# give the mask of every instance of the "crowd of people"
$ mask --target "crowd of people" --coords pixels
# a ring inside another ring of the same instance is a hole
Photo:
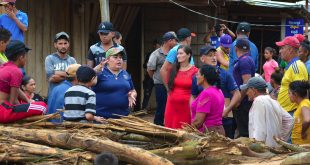
[[[169,31],[163,34],[160,42],[154,42],[154,51],[149,54],[144,66],[147,78],[148,89],[145,93],[145,98],[142,108],[146,108],[153,86],[155,87],[156,103],[157,107],[154,120],[155,124],[180,130],[184,124],[189,124],[203,133],[210,131],[214,131],[229,138],[248,137],[261,141],[272,147],[277,146],[272,136],[297,144],[310,144],[310,117],[309,84],[308,79],[310,71],[310,43],[303,35],[288,36],[281,41],[275,43],[279,48],[279,61],[274,60],[277,55],[276,49],[267,46],[264,51],[265,63],[259,64],[259,55],[257,47],[249,38],[251,30],[250,23],[242,22],[237,25],[236,35],[223,24],[215,25],[214,29],[216,35],[206,39],[206,44],[200,48],[199,55],[201,66],[194,63],[192,50],[190,46],[192,38],[197,36],[187,28],[180,28],[177,32]],[[10,123],[30,116],[54,113],[60,110],[65,109],[60,120],[50,120],[54,122],[66,121],[103,123],[104,119],[130,115],[130,110],[136,103],[137,94],[130,74],[126,71],[127,65],[127,53],[121,44],[122,37],[120,33],[116,32],[111,22],[101,22],[97,32],[101,41],[89,47],[86,65],[78,64],[74,57],[69,55],[70,37],[66,32],[60,32],[55,35],[54,42],[55,52],[47,56],[45,60],[45,69],[48,86],[48,93],[47,100],[35,93],[35,79],[23,74],[23,68],[26,64],[27,52],[31,50],[23,42],[23,34],[27,29],[27,15],[14,7],[16,0],[3,0],[0,4],[4,6],[7,13],[0,16],[0,123]],[[257,74],[259,65],[263,65],[263,72],[261,76]]]

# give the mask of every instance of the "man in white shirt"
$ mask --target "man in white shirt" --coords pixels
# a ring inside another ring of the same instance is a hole
[[[272,99],[266,92],[266,86],[267,88],[266,82],[263,78],[259,77],[253,77],[245,84],[240,86],[240,90],[245,90],[249,100],[253,102],[252,106],[249,112],[249,137],[265,143],[267,146],[274,147],[278,146],[276,142],[274,141],[273,136],[280,138],[287,141],[289,137],[294,123],[292,118],[289,113],[284,110],[277,101]]]

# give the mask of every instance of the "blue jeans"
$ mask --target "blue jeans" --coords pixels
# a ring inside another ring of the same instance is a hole
[[[293,117],[294,117],[294,113],[296,109],[294,110],[293,110],[289,112],[288,113]],[[292,139],[291,138],[292,132],[287,142],[291,144],[292,144]]]
[[[152,91],[154,85],[153,80],[152,78],[148,78],[146,77],[143,81],[143,85],[144,95],[142,105],[142,109],[146,109],[151,95]]]
[[[157,107],[156,110],[154,121],[155,124],[164,126],[164,117],[166,104],[167,98],[167,91],[164,85],[162,84],[155,84],[156,100]]]

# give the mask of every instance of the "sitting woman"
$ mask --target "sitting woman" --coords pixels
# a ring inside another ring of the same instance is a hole
[[[22,82],[21,87],[20,87],[27,97],[31,102],[34,101],[44,101],[44,99],[38,94],[34,93],[36,88],[36,84],[35,80],[31,77],[27,76],[24,76],[22,80]]]
[[[310,128],[309,130],[310,122],[310,102],[308,98],[307,97],[307,91],[308,91],[310,87],[309,82],[305,81],[302,81],[298,80],[299,81],[294,81],[289,84],[289,97],[292,102],[297,104],[298,106],[295,112],[294,113],[294,124],[291,137],[292,139],[292,143],[295,144],[309,144],[310,142]]]
[[[122,69],[124,54],[123,49],[119,48],[110,48],[106,53],[106,57],[105,61],[100,64],[103,69],[97,69],[102,71],[98,75],[97,85],[93,87],[93,90],[96,94],[96,115],[106,118],[119,118],[120,115],[125,116],[129,115],[129,108],[132,108],[135,104],[137,94],[134,88],[133,83],[131,77],[127,71]]]
[[[222,114],[223,112],[225,99],[220,87],[221,81],[220,83],[220,78],[215,68],[209,65],[203,65],[200,69],[196,75],[197,81],[197,85],[202,86],[204,90],[200,93],[198,97],[193,101],[191,105],[192,115],[192,126],[198,129],[202,132],[206,132],[206,128],[209,131],[213,131],[223,135],[225,135],[224,129],[222,125]]]
[[[34,102],[30,103],[30,101],[26,96],[20,89],[22,81],[23,75],[19,67],[24,67],[26,60],[26,54],[30,49],[25,46],[23,42],[16,40],[12,40],[7,46],[5,53],[9,61],[1,66],[0,67],[0,123],[8,123],[13,122],[32,116],[37,115],[41,115],[46,112],[46,104],[43,102]],[[27,103],[24,104],[20,104],[18,97]]]

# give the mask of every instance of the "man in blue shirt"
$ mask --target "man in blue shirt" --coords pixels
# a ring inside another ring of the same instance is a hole
[[[237,39],[235,48],[234,48],[237,55],[238,59],[235,64],[233,70],[233,76],[239,88],[240,86],[241,85],[246,84],[249,79],[255,75],[255,69],[254,62],[249,53],[250,53],[250,44],[248,40],[246,39]],[[249,109],[251,108],[252,102],[249,101],[245,93],[245,91],[244,91],[242,92],[241,93],[241,101],[238,107],[237,106],[237,110],[233,111],[233,114],[236,120],[238,131],[239,129],[239,135],[242,137],[248,137],[249,135],[248,125],[249,117]]]
[[[66,80],[65,80],[60,84],[53,89],[48,99],[48,114],[51,114],[57,112],[57,109],[63,109],[64,107],[64,97],[65,93],[69,88],[78,83],[76,76],[76,72],[81,65],[79,64],[72,64],[67,67],[66,72],[67,75]],[[50,121],[55,122],[60,122],[63,120],[61,119],[53,119]],[[61,118],[63,118],[63,113],[61,113]]]
[[[231,112],[239,101],[241,96],[239,90],[239,89],[232,75],[223,69],[218,67],[217,70],[218,70],[221,82],[221,89],[224,95],[225,99],[225,108],[223,112],[223,128],[224,126],[226,136],[232,139],[234,138],[235,128],[236,130],[236,125],[235,123]],[[217,64],[216,51],[212,46],[203,46],[200,50],[200,55],[201,55],[200,59],[202,63],[216,67]],[[203,89],[202,87],[197,85],[197,80],[195,75],[192,80],[192,82],[191,101],[199,95],[199,94]]]
[[[8,30],[12,33],[12,40],[19,40],[23,42],[24,42],[24,32],[26,32],[28,28],[28,18],[27,14],[17,9],[15,5],[16,1],[17,0],[2,0],[2,1],[0,4],[0,5],[5,7],[5,9],[6,13],[1,15],[0,16],[0,28],[4,28]]]
[[[258,63],[259,57],[258,50],[255,44],[250,41],[249,39],[250,31],[251,31],[250,24],[246,22],[242,22],[238,24],[237,29],[237,39],[233,42],[230,50],[229,67],[229,71],[232,75],[235,62],[238,60],[237,54],[235,50],[236,43],[238,39],[242,39],[243,38],[248,39],[250,47],[250,53],[249,51],[250,58],[251,56],[253,60],[255,65],[255,71],[257,71],[259,66]]]
[[[180,45],[186,45],[190,46],[192,37],[195,37],[196,35],[195,33],[191,33],[189,29],[185,28],[180,28],[177,32],[177,36],[179,43],[171,49],[168,53],[164,63],[160,71],[160,74],[162,78],[162,80],[165,86],[167,87],[168,80],[172,69],[173,68],[173,64],[177,62],[177,52]],[[192,57],[190,62],[193,66],[194,64],[194,62]]]

